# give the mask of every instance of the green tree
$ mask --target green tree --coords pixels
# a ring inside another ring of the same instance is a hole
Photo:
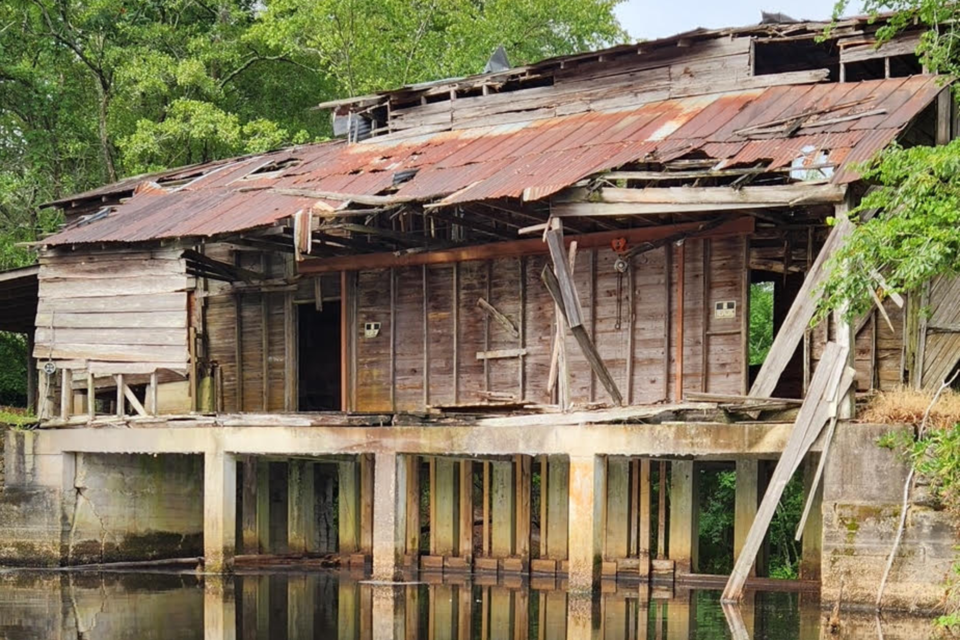
[[[901,293],[916,291],[934,276],[960,274],[960,154],[960,143],[955,141],[939,147],[918,146],[907,148],[895,145],[882,152],[862,167],[861,176],[875,187],[849,215],[855,226],[851,237],[830,262],[831,275],[823,287],[817,319],[849,302],[848,317],[856,317],[869,310],[873,302],[872,290],[878,288],[878,274],[883,276],[886,289]],[[960,71],[957,23],[960,6],[945,0],[865,0],[864,9],[874,15],[886,11],[897,11],[878,31],[879,41],[886,41],[907,27],[920,23],[928,27],[921,37],[917,51],[923,64],[932,72],[955,75]],[[835,16],[847,9],[848,0],[840,0],[835,7]],[[862,213],[871,213],[866,222],[858,222]]]

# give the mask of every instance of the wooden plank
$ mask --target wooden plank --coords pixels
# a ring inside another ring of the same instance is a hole
[[[244,368],[243,345],[243,323],[242,318],[243,294],[239,292],[234,292],[234,324],[235,330],[234,341],[235,350],[234,357],[236,397],[236,405],[235,410],[239,412],[244,412],[244,403],[243,382],[245,370]]]
[[[118,374],[115,376],[116,386],[116,410],[117,416],[122,418],[125,414],[125,404],[124,383],[123,374]]]
[[[137,414],[143,417],[147,417],[149,414],[140,402],[128,385],[122,384],[123,394]]]
[[[515,349],[500,349],[481,352],[476,352],[476,359],[479,360],[502,359],[509,358],[521,357],[527,354],[527,350],[525,349],[513,348]]]
[[[504,314],[482,297],[477,299],[477,306],[488,315],[495,320],[509,332],[514,338],[520,338],[520,332],[516,325]]]
[[[41,298],[38,302],[38,312],[48,314],[55,312],[82,312],[86,314],[133,312],[147,311],[151,312],[174,311],[186,312],[187,304],[187,297],[186,292],[174,292],[172,293],[160,293],[147,296],[139,295],[113,296],[96,296],[79,299],[73,298]]]
[[[68,369],[61,369],[61,391],[60,418],[65,421],[69,419],[73,408],[73,380],[72,371]]]
[[[95,378],[92,372],[88,370],[87,373],[87,414],[89,419],[92,420],[96,417],[96,393]]]
[[[582,311],[568,262],[568,257],[563,245],[563,236],[561,231],[557,229],[550,229],[545,234],[553,264],[555,276],[561,295],[564,318],[569,328],[573,329],[582,325],[583,318]]]
[[[160,364],[160,368],[182,368],[188,362],[189,356],[185,345],[177,347],[135,345],[131,346],[125,346],[94,344],[70,344],[50,347],[43,345],[38,345],[37,350],[45,358],[60,360],[98,360],[105,361],[139,363],[148,362]]]
[[[619,405],[623,403],[623,398],[614,380],[581,322],[575,327],[571,326],[571,330],[589,364],[606,390],[613,400],[615,404]],[[559,284],[556,277],[547,265],[541,273],[541,277],[555,303],[561,308],[562,315],[566,320],[567,314]],[[572,288],[573,284],[571,279],[568,283]],[[576,292],[573,288],[572,293],[575,298]]]
[[[423,401],[423,406],[426,407],[430,406],[430,350],[429,313],[429,289],[428,270],[427,265],[422,265],[422,272],[422,341],[423,363],[422,383]]]
[[[700,343],[701,363],[700,361],[701,381],[700,388],[701,392],[706,392],[708,388],[709,370],[709,343],[710,293],[710,275],[711,243],[710,239],[703,239],[702,244],[701,309],[702,314]],[[745,368],[748,363],[744,362]]]
[[[150,375],[150,381],[148,390],[148,394],[150,406],[150,413],[153,415],[159,415],[158,390],[159,383],[158,382],[158,375],[156,371],[153,371]],[[217,409],[221,409],[219,405]],[[90,379],[92,383],[92,377]]]
[[[459,321],[460,301],[460,265],[454,262],[452,277],[452,288],[451,311],[452,329],[451,333],[452,339],[452,379],[454,404],[459,403],[460,375],[459,346],[460,320]]]
[[[840,389],[842,372],[846,367],[847,349],[831,341],[826,346],[813,376],[808,393],[798,415],[793,429],[772,477],[722,596],[723,602],[738,602],[742,596],[743,588],[786,485],[828,419],[830,401],[847,390]]]
[[[467,458],[459,461],[459,516],[460,520],[459,527],[459,533],[458,554],[468,565],[472,564],[473,552],[473,462]]]
[[[150,295],[184,291],[188,289],[188,277],[184,275],[163,275],[138,278],[98,278],[82,284],[75,279],[60,279],[40,280],[39,289],[41,298],[51,298],[70,299],[111,296]]]
[[[679,243],[676,248],[677,276],[677,303],[675,323],[676,332],[675,379],[674,397],[677,402],[682,401],[683,393],[684,351],[685,344],[684,333],[685,298],[684,292],[685,280],[685,243]]]
[[[607,203],[649,204],[717,205],[744,205],[791,206],[817,204],[835,204],[843,201],[846,191],[846,186],[830,184],[793,183],[773,186],[749,186],[736,189],[729,187],[656,187],[637,189],[608,187],[598,190],[600,201]]]
[[[185,329],[187,325],[186,313],[179,311],[163,311],[159,312],[101,313],[95,314],[60,312],[38,313],[36,319],[36,327],[51,327],[67,329],[122,329],[126,328],[137,329]]]
[[[816,308],[817,300],[814,294],[829,274],[826,268],[826,263],[836,250],[841,247],[852,230],[852,223],[845,216],[837,221],[806,277],[777,334],[753,385],[748,395],[768,397],[772,395],[784,370],[792,357],[812,318]]]
[[[439,250],[398,254],[394,252],[311,259],[305,260],[298,265],[299,274],[316,274],[336,271],[369,270],[429,264],[439,264],[548,253],[550,249],[538,238],[506,242],[501,242]],[[625,238],[630,245],[651,242],[680,233],[696,233],[703,225],[698,222],[656,226],[566,236],[567,241],[576,240],[581,248],[606,247],[617,238]],[[726,222],[699,237],[710,237],[714,238],[753,233],[755,220],[749,215]]]
[[[140,328],[80,328],[46,327],[40,326],[35,331],[36,343],[44,345],[94,344],[109,345],[186,346],[186,333],[181,329],[152,329],[146,331]]]
[[[885,42],[878,47],[874,41],[851,46],[845,46],[840,49],[840,62],[846,64],[881,58],[889,59],[890,56],[915,55],[920,38],[918,33],[902,34],[894,39]]]

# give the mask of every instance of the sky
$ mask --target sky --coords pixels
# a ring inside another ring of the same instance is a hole
[[[651,0],[628,0],[615,9],[616,14],[623,26],[634,39],[651,39],[669,36],[699,27],[716,28],[751,25],[760,22],[762,11],[784,13],[795,19],[820,20],[830,18],[835,0],[671,0],[667,2]],[[845,14],[850,15],[858,13],[862,5],[860,0],[852,0]]]

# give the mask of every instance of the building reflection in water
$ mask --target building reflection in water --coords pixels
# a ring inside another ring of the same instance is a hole
[[[813,593],[749,593],[740,607],[720,607],[718,591],[652,588],[635,584],[607,584],[595,599],[568,593],[555,580],[498,580],[481,577],[434,579],[397,585],[368,582],[357,576],[335,573],[251,573],[228,578],[182,574],[87,574],[11,572],[0,574],[0,638],[30,640],[56,637],[113,640],[168,638],[226,640],[335,638],[339,640],[668,640],[719,639],[814,640],[832,636],[820,627],[823,616]],[[928,618],[885,619],[879,628],[875,618],[844,614],[839,637],[893,640],[930,637],[933,628]]]

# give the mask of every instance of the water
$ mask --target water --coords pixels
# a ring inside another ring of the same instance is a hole
[[[930,619],[901,618],[884,620],[845,613],[838,633],[831,634],[814,595],[803,593],[752,593],[742,607],[723,611],[717,591],[630,587],[608,588],[596,599],[575,597],[544,583],[520,581],[483,585],[479,580],[396,586],[374,584],[337,572],[247,574],[228,579],[184,573],[118,573],[0,572],[0,640],[62,639],[144,640],[165,638],[219,640],[273,639],[400,640],[716,640],[720,639],[811,640],[822,638],[920,640],[934,636]]]

